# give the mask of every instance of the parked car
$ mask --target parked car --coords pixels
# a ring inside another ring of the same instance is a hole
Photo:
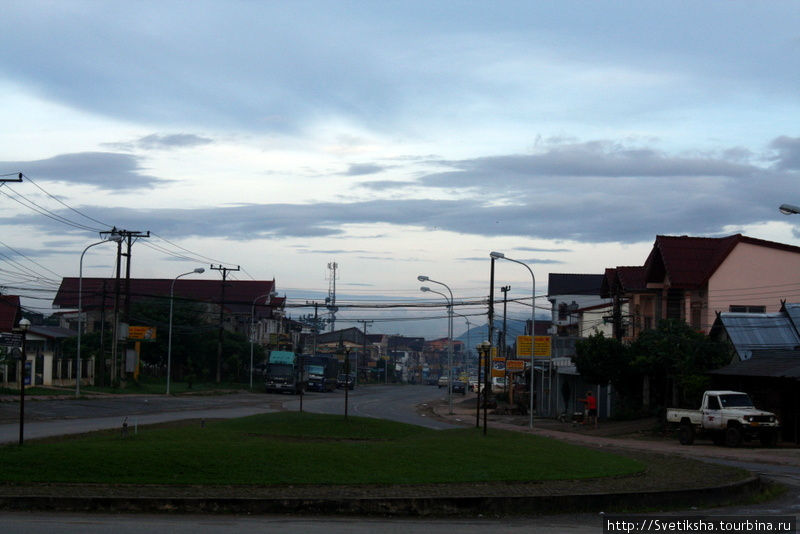
[[[345,374],[343,373],[338,375],[337,380],[336,387],[339,389],[345,388],[353,390],[355,385],[355,379],[354,375],[350,374]]]
[[[460,393],[463,395],[465,395],[467,387],[466,383],[462,381],[454,381],[452,385],[452,392],[455,393]]]
[[[446,387],[447,387],[449,380],[448,376],[446,375],[441,375],[438,380],[437,384],[439,388]]]
[[[780,424],[775,414],[756,409],[747,393],[732,391],[706,391],[699,410],[669,408],[666,415],[667,423],[678,427],[680,444],[691,445],[698,434],[705,434],[710,436],[716,444],[723,444],[736,448],[742,441],[757,437],[764,446],[774,446],[777,441]]]

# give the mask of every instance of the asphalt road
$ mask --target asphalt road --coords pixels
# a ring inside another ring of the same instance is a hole
[[[354,416],[368,417],[385,419],[437,429],[457,428],[457,426],[418,413],[415,406],[438,400],[447,392],[431,386],[398,386],[366,385],[348,392],[348,414]],[[318,393],[305,395],[303,401],[303,409],[310,412],[341,415],[345,413],[345,395],[343,389],[323,394]],[[291,400],[284,403],[288,410],[299,410],[300,400]]]
[[[231,418],[276,411],[283,405],[290,410],[300,409],[298,397],[282,394],[241,393],[224,395],[175,397],[162,395],[126,395],[77,399],[28,399],[25,404],[24,440],[113,428],[121,428],[124,420],[131,430],[141,425],[188,419]],[[415,406],[441,397],[442,391],[430,386],[379,386],[359,387],[349,393],[349,413],[353,415],[389,419],[436,429],[451,428],[455,426],[416,413]],[[345,391],[337,390],[329,393],[308,393],[303,398],[304,410],[322,413],[344,413]],[[0,443],[13,443],[19,440],[19,402],[1,402],[0,407]]]

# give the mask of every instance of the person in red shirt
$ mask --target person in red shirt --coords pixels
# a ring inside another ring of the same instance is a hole
[[[587,416],[587,424],[593,424],[596,429],[597,427],[597,400],[593,395],[591,391],[588,391],[584,399],[579,399],[579,401],[584,403],[586,408]]]

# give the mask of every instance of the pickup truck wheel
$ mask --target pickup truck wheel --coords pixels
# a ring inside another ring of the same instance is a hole
[[[763,446],[768,447],[776,447],[778,439],[778,435],[776,431],[767,431],[760,434],[760,441]]]
[[[733,448],[737,447],[741,444],[742,438],[742,434],[741,429],[735,426],[730,426],[732,427],[728,427],[725,433],[725,444],[729,447]]]
[[[695,435],[695,428],[690,424],[684,423],[680,425],[679,432],[679,440],[682,445],[692,445],[694,441]]]

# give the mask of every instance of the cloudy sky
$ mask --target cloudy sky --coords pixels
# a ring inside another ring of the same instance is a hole
[[[642,265],[657,234],[718,236],[736,233],[800,245],[799,221],[778,213],[779,203],[800,203],[800,29],[800,4],[794,1],[588,2],[473,1],[99,2],[4,1],[0,39],[0,174],[22,172],[31,180],[0,187],[0,286],[33,297],[28,306],[48,310],[54,280],[78,274],[80,252],[110,226],[153,233],[134,245],[133,276],[169,278],[212,262],[242,267],[238,279],[276,279],[279,290],[298,302],[328,292],[327,263],[337,261],[339,302],[422,298],[416,276],[423,273],[450,285],[458,300],[488,295],[489,251],[498,250],[533,267],[539,294],[544,296],[549,272],[601,273],[606,266]],[[530,276],[523,267],[504,261],[498,265],[498,284],[511,284],[510,297],[530,297]],[[111,276],[114,246],[101,245],[86,253],[84,276]],[[444,336],[439,321],[374,324],[370,330]],[[406,319],[437,314],[436,309],[396,312]],[[376,318],[377,312],[355,309],[339,317]]]

